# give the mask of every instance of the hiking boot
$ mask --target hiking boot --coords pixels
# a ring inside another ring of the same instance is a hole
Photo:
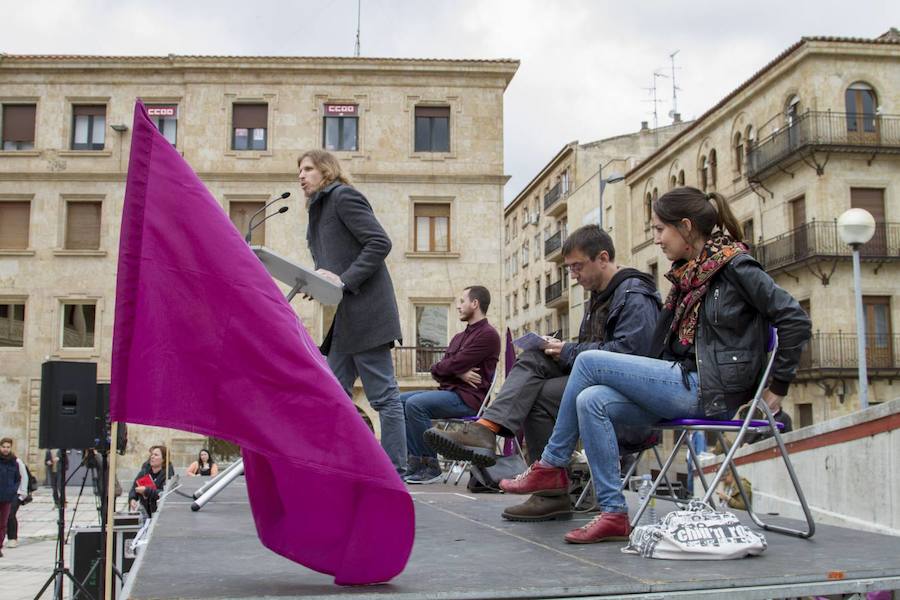
[[[562,467],[545,466],[540,461],[536,461],[524,472],[519,475],[514,479],[503,479],[500,483],[500,487],[504,492],[512,494],[533,494],[548,496],[568,495],[569,487],[569,479],[566,469]]]
[[[547,497],[532,494],[524,503],[508,507],[502,512],[502,517],[507,520],[521,522],[532,522],[554,520],[564,520],[572,518],[571,501],[567,495],[563,495]]]
[[[489,429],[475,422],[466,422],[461,429],[456,431],[447,431],[436,428],[428,429],[424,434],[425,442],[433,449],[445,457],[451,459],[469,461],[480,467],[490,467],[496,463],[495,452],[495,434]]]
[[[612,541],[628,541],[631,529],[627,513],[601,513],[587,524],[566,534],[564,538],[566,542],[576,544],[585,544]]]
[[[410,455],[408,458],[408,463],[407,470],[402,474],[401,478],[405,481],[409,477],[413,476],[422,468],[423,464],[422,457],[414,456]]]
[[[404,479],[408,484],[429,484],[441,482],[443,478],[443,473],[437,460],[432,458],[424,458],[421,464],[421,468],[414,474]]]

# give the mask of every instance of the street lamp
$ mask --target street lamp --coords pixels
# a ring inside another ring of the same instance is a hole
[[[861,408],[868,408],[868,393],[867,372],[865,348],[865,316],[863,311],[860,268],[859,248],[873,237],[876,226],[875,219],[868,211],[858,208],[851,208],[840,215],[837,221],[837,227],[840,239],[852,248],[857,330],[859,392]]]
[[[624,175],[614,174],[606,178],[603,178],[602,173],[603,167],[608,165],[614,161],[610,160],[605,165],[601,165],[598,169],[599,185],[599,207],[598,224],[601,229],[603,228],[603,195],[606,185],[619,182],[625,179]]]

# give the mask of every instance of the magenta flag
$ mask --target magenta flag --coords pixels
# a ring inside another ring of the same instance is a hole
[[[337,584],[368,584],[388,581],[404,569],[412,548],[415,526],[412,500],[388,458],[333,375],[284,296],[211,193],[149,119],[141,101],[136,102],[119,253],[111,383],[111,415],[114,420],[174,428],[230,440],[242,448],[249,499],[259,538],[268,549],[316,571],[333,575]]]

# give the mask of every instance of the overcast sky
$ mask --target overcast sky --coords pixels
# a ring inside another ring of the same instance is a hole
[[[893,26],[900,27],[900,2],[885,0],[856,0],[850,4],[772,0],[589,1],[521,0],[362,0],[362,55],[374,57],[443,58],[516,58],[522,63],[505,96],[505,168],[510,177],[505,196],[510,200],[563,145],[574,140],[584,142],[638,130],[641,120],[654,121],[648,88],[655,69],[671,75],[669,55],[677,49],[678,108],[686,120],[699,115],[799,38],[810,35],[875,37]],[[115,0],[31,0],[22,3],[8,0],[0,41],[0,52],[19,54],[102,54],[353,55],[355,39],[357,0],[217,0]],[[668,124],[672,98],[671,79],[658,79],[659,125]]]

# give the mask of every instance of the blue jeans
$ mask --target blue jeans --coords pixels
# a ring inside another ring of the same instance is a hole
[[[625,498],[620,490],[621,478],[615,426],[646,427],[662,420],[703,417],[698,396],[696,372],[688,374],[690,389],[686,389],[682,379],[682,369],[674,362],[604,351],[587,351],[578,355],[568,381],[552,436],[542,455],[542,462],[559,467],[567,466],[580,434],[591,470],[598,503],[603,512],[628,513]]]
[[[384,346],[353,354],[331,351],[326,358],[329,366],[347,394],[352,398],[352,389],[358,375],[361,380],[364,392],[371,407],[378,413],[381,429],[381,445],[399,473],[404,473],[407,466],[407,455],[405,425],[402,405],[399,399],[399,392],[394,373],[391,351],[389,347]]]
[[[425,390],[408,392],[400,394],[399,398],[404,407],[406,426],[407,451],[411,456],[436,458],[437,454],[424,442],[423,435],[426,430],[430,428],[432,419],[454,418],[475,415],[477,411],[473,409],[462,401],[458,394],[449,390]]]

